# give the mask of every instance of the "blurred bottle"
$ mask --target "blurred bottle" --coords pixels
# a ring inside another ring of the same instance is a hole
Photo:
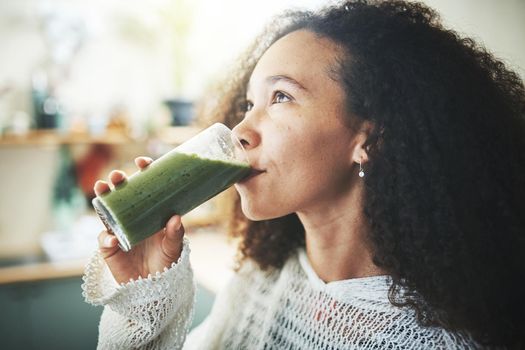
[[[38,129],[51,129],[60,128],[62,120],[61,106],[58,101],[53,95],[52,88],[49,83],[47,74],[43,71],[37,71],[32,78],[32,99],[34,111],[34,115],[35,127]]]
[[[85,212],[87,207],[84,196],[78,185],[75,163],[72,157],[70,149],[67,145],[62,145],[59,151],[59,163],[55,179],[53,191],[53,203],[52,201],[53,214],[56,228],[60,231],[70,231],[72,226],[79,216]]]

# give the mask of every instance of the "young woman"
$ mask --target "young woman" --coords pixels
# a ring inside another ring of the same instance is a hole
[[[343,3],[316,13],[296,12],[279,17],[259,38],[225,90],[217,117],[231,125],[244,146],[255,172],[236,185],[241,209],[234,215],[235,228],[242,235],[240,267],[226,289],[218,295],[212,311],[205,322],[187,336],[193,306],[194,286],[188,258],[189,250],[179,216],[173,216],[164,229],[127,253],[121,252],[114,237],[103,231],[99,236],[100,251],[86,268],[84,294],[88,302],[106,306],[101,320],[99,348],[197,349],[468,349],[496,347],[519,348],[525,346],[523,331],[525,325],[524,286],[525,270],[522,255],[525,250],[525,91],[521,78],[476,43],[442,27],[435,12],[418,3],[359,1]],[[126,177],[121,171],[111,172],[110,181],[116,185]],[[100,181],[95,186],[97,194],[109,190],[108,183]],[[146,170],[151,159],[137,158],[137,165]]]

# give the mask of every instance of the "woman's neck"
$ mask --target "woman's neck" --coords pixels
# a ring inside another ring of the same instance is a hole
[[[376,266],[372,260],[373,256],[372,249],[366,238],[370,229],[362,213],[361,206],[356,204],[363,201],[355,199],[360,198],[360,193],[355,193],[345,199],[341,199],[344,203],[339,203],[330,207],[319,207],[314,210],[297,213],[305,229],[306,252],[313,270],[323,281],[328,282],[369,276],[384,275],[385,271]]]

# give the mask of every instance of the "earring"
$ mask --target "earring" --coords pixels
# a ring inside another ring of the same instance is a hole
[[[365,174],[363,169],[362,166],[361,161],[359,161],[359,174],[358,172],[359,177],[362,177],[360,178],[364,177]]]

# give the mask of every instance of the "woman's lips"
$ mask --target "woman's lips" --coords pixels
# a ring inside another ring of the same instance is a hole
[[[238,182],[241,183],[242,183],[247,181],[251,179],[256,176],[266,172],[265,170],[261,170],[254,168],[253,167],[249,175],[244,178]]]

